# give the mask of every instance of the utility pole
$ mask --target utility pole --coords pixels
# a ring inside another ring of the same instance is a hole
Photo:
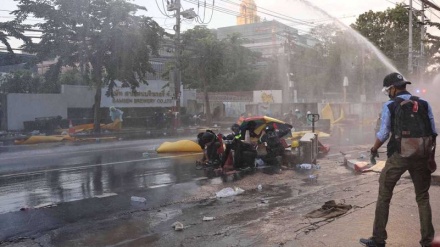
[[[176,11],[175,15],[176,19],[175,32],[175,56],[176,62],[175,60],[174,79],[175,85],[176,107],[176,112],[180,112],[180,101],[181,93],[180,89],[181,85],[180,60],[181,49],[180,38],[181,16],[180,18],[181,13],[180,11],[181,7],[181,3],[180,0],[175,0],[175,5],[176,5],[175,9]]]
[[[412,0],[409,0],[409,24],[408,28],[409,30],[409,34],[408,59],[408,73],[411,74],[412,74],[413,70],[413,63],[412,48],[413,42],[412,35],[413,19],[413,11]]]
[[[422,1],[421,3],[421,38],[420,57],[420,63],[419,67],[420,79],[421,84],[423,81],[423,79],[425,67],[424,46],[425,30],[425,5]]]

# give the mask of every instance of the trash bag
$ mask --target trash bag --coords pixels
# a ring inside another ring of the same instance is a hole
[[[234,189],[230,187],[226,187],[228,188],[225,188],[216,193],[216,197],[218,198],[222,198],[227,197],[238,195],[243,193],[245,191],[242,189],[237,187]]]

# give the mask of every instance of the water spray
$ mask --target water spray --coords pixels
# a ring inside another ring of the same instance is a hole
[[[396,72],[400,73],[397,69],[381,51],[371,43],[368,39],[363,36],[358,32],[345,24],[336,18],[332,16],[324,10],[306,0],[294,0],[306,5],[311,8],[317,11],[330,19],[331,19],[340,27],[344,29],[346,29],[358,40],[362,41],[369,49],[373,51],[382,63],[386,66],[390,73],[391,72]]]

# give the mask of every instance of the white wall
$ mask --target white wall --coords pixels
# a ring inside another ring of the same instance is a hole
[[[62,116],[63,118],[67,118],[67,112],[68,108],[91,108],[94,103],[95,90],[88,86],[66,85],[62,85],[61,94],[7,94],[7,102],[6,106],[7,124],[8,130],[20,130],[24,129],[23,121],[34,121],[36,117],[43,117]],[[181,99],[182,106],[186,106],[187,99],[196,99],[195,90],[183,90]],[[165,83],[164,81],[149,81],[150,83],[148,90],[155,90],[160,91]],[[103,90],[103,99],[105,96],[105,91]]]
[[[36,117],[43,117],[62,116],[63,118],[67,118],[67,103],[65,99],[63,94],[7,94],[7,125],[9,130],[20,130],[24,128],[23,121],[34,121]]]
[[[61,93],[63,96],[63,98],[69,108],[90,108],[93,106],[94,102],[95,89],[92,88],[88,86],[66,85],[62,85],[61,89]],[[102,97],[105,97],[104,93]]]

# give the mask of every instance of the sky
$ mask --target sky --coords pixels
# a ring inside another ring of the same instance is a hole
[[[375,11],[382,11],[395,6],[395,4],[403,2],[408,4],[410,0],[370,0],[366,1],[352,0],[255,0],[259,10],[266,13],[270,11],[276,16],[283,15],[286,19],[281,19],[262,13],[258,14],[264,19],[271,20],[275,19],[298,29],[302,33],[306,33],[312,27],[330,20],[329,16],[336,18],[347,25],[354,23],[357,17],[361,14],[370,10]],[[213,3],[217,7],[230,13],[228,14],[216,10],[206,9],[203,6],[205,0],[181,0],[183,9],[194,8],[195,12],[199,14],[200,18],[204,20],[208,28],[215,28],[227,26],[232,26],[236,24],[236,17],[233,15],[239,11],[238,3],[242,0],[206,0],[209,5]],[[163,3],[167,0],[131,0],[136,4],[147,7],[148,11],[145,15],[153,17],[164,28],[171,33],[176,20],[171,16],[172,12],[165,12],[163,8]],[[8,12],[15,9],[17,2],[13,0],[1,0],[0,11],[0,21],[7,21],[13,18]],[[193,20],[185,20],[182,24],[182,31],[201,24]],[[440,16],[440,12],[436,12],[432,13],[428,11],[426,13],[427,17],[437,21],[440,20],[434,14]],[[327,15],[320,11],[315,10],[304,3],[307,1],[329,14]],[[413,7],[420,10],[420,0],[413,0]],[[14,47],[18,47],[21,43],[13,40],[11,42]],[[306,21],[309,25],[300,25],[297,20]],[[433,2],[440,6],[440,0],[430,0]],[[190,2],[200,2],[200,8]],[[163,15],[168,14],[168,16]]]

